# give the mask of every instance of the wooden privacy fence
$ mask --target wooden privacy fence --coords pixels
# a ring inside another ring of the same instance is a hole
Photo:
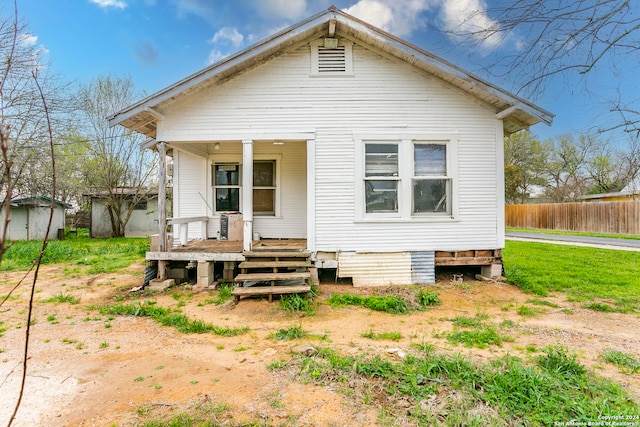
[[[631,201],[601,202],[564,203],[505,205],[505,223],[507,227],[589,232],[599,233],[630,234],[640,235],[640,200]]]

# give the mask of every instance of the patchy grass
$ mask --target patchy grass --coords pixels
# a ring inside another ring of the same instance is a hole
[[[305,294],[286,294],[281,296],[279,300],[279,304],[282,309],[287,312],[293,314],[303,313],[308,316],[311,316],[315,314],[317,310],[313,298],[314,293],[312,292],[310,297]]]
[[[635,374],[640,372],[640,360],[637,359],[621,351],[612,349],[606,349],[601,356],[604,361],[615,365],[623,372],[629,374]]]
[[[60,303],[79,304],[81,298],[74,297],[71,293],[61,292],[47,299],[42,300],[42,302],[47,303]]]
[[[204,302],[207,304],[211,304],[220,305],[232,299],[232,292],[234,288],[233,285],[226,283],[222,283],[219,288],[216,292],[213,298],[208,299]]]
[[[371,330],[367,332],[360,335],[363,337],[374,340],[388,340],[396,342],[400,341],[402,338],[402,334],[396,331],[386,332],[382,332],[378,333]]]
[[[542,354],[528,362],[510,355],[492,359],[487,364],[476,364],[460,355],[441,355],[428,348],[426,353],[409,355],[399,362],[391,361],[377,355],[342,356],[333,350],[321,348],[315,356],[296,355],[285,368],[281,361],[276,368],[305,382],[337,387],[356,405],[366,403],[371,407],[379,408],[379,420],[385,420],[384,425],[427,425],[442,426],[465,425],[473,426],[496,425],[552,425],[559,419],[585,423],[603,416],[631,416],[638,413],[639,407],[620,386],[596,376],[577,362],[575,355],[569,355],[564,347],[547,347]]]
[[[372,310],[396,314],[403,314],[408,312],[408,305],[405,299],[399,296],[364,296],[349,294],[347,293],[343,294],[333,293],[327,301],[332,307],[359,306],[365,307]]]
[[[187,334],[212,332],[217,335],[226,336],[235,336],[248,332],[248,327],[238,328],[219,327],[200,320],[191,320],[184,314],[177,310],[173,310],[155,305],[155,302],[146,301],[142,303],[122,304],[113,304],[96,308],[102,315],[125,315],[132,316],[149,317],[156,321],[164,326],[171,326],[176,328],[179,332]]]
[[[287,329],[281,329],[273,335],[274,339],[282,341],[286,341],[303,338],[307,335],[307,332],[303,329],[301,325],[292,326]]]
[[[485,348],[490,345],[494,345],[501,346],[504,341],[514,341],[510,336],[499,333],[494,325],[487,321],[489,316],[483,313],[479,313],[474,317],[460,316],[450,320],[454,326],[453,331],[445,334],[440,334],[436,337],[444,337],[450,342],[456,344],[462,344],[467,347]]]
[[[565,292],[573,300],[587,304],[601,300],[611,300],[616,311],[640,313],[640,282],[637,278],[637,266],[640,262],[640,252],[610,250],[586,247],[559,245],[531,242],[507,241],[503,256],[506,276],[509,282],[521,287],[525,291],[541,296],[546,296],[555,291]]]

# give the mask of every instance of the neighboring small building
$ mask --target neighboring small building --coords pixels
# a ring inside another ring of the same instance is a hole
[[[136,201],[136,191],[132,189],[118,189],[117,191],[122,195],[123,203],[123,211],[127,210],[131,203],[135,203],[132,213],[125,227],[125,237],[143,237],[158,233],[158,194],[157,190],[148,192],[143,199]],[[104,238],[113,237],[112,226],[107,206],[108,194],[105,192],[97,192],[83,195],[89,199],[90,212],[89,229],[89,236],[95,238]]]
[[[45,236],[49,220],[52,198],[45,196],[30,196],[11,199],[11,220],[8,225],[7,236],[7,240],[43,240]],[[57,239],[61,236],[64,236],[65,220],[65,209],[70,209],[71,205],[58,200],[54,200],[54,213],[50,229],[48,235],[48,239]],[[0,231],[4,228],[4,222],[0,226]]]

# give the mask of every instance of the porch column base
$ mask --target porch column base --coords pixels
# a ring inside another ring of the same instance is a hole
[[[235,262],[229,261],[225,261],[224,264],[223,276],[223,280],[227,282],[232,283],[234,278],[235,264]]]
[[[197,272],[197,281],[196,286],[201,287],[207,287],[211,286],[214,280],[214,263],[209,261],[198,261]]]

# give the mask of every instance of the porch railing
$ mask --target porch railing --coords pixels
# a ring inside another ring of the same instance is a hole
[[[173,226],[173,234],[178,240],[180,245],[185,246],[188,240],[188,232],[190,223],[195,223],[199,222],[201,225],[200,234],[199,238],[203,240],[207,240],[207,229],[208,217],[204,216],[197,217],[173,218],[167,218],[167,223]]]

